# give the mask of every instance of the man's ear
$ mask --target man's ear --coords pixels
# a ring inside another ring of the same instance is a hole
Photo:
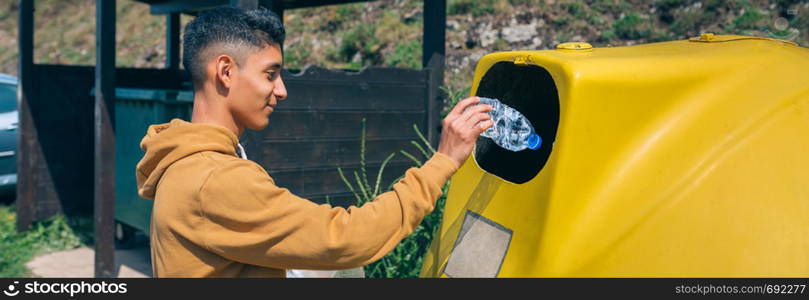
[[[216,57],[215,66],[216,78],[224,87],[229,89],[232,85],[235,73],[237,67],[234,59],[228,55],[220,55]]]

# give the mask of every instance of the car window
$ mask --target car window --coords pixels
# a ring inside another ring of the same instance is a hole
[[[0,113],[13,111],[17,110],[17,100],[16,85],[6,84],[0,84]]]

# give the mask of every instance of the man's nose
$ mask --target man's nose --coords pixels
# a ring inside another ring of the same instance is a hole
[[[277,99],[281,100],[285,100],[287,98],[288,94],[283,81],[280,76],[279,77],[275,85],[273,92],[277,98]]]

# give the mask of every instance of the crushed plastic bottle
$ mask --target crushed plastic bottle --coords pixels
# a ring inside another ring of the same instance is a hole
[[[486,104],[492,106],[492,110],[489,113],[494,125],[480,135],[492,139],[496,144],[505,149],[516,152],[526,149],[536,150],[539,149],[542,143],[542,139],[535,131],[529,120],[522,115],[519,111],[502,103],[496,99],[480,97],[480,104]]]

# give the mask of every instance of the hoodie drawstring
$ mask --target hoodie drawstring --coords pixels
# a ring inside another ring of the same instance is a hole
[[[237,150],[239,157],[241,157],[243,159],[247,159],[247,157],[245,151],[243,147],[240,143],[237,143],[238,148]]]

